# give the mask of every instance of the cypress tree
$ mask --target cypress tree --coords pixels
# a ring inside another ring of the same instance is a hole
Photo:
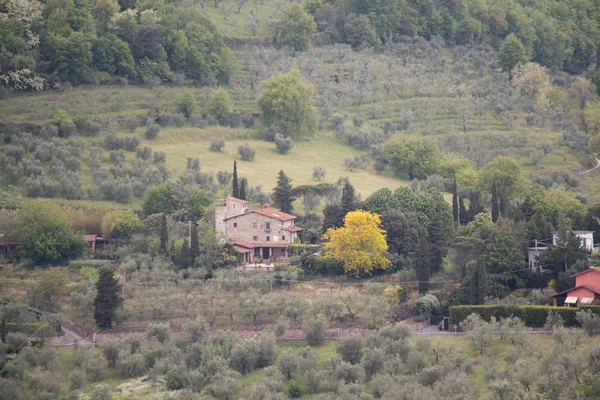
[[[0,340],[4,343],[6,343],[7,329],[6,324],[6,320],[4,316],[3,316],[1,321],[0,328]]]
[[[169,241],[168,235],[167,218],[165,213],[163,213],[161,218],[160,231],[160,253],[166,256],[167,255],[167,251],[168,239]]]
[[[473,190],[470,192],[469,199],[470,203],[469,208],[468,222],[466,223],[473,221],[475,216],[481,213],[486,213],[487,211],[483,205],[481,204],[479,192]]]
[[[243,200],[247,200],[247,193],[246,195],[247,189],[247,180],[246,178],[242,178],[241,181],[238,198]]]
[[[497,194],[496,183],[494,182],[492,186],[491,193],[492,199],[491,197],[492,205],[492,209],[491,213],[492,221],[495,222],[498,220],[499,216],[499,211]]]
[[[349,182],[346,182],[342,190],[341,206],[344,216],[349,212],[356,210],[358,207],[358,200],[356,196],[355,189]]]
[[[428,250],[430,271],[432,275],[433,274],[441,271],[442,269],[443,259],[445,255],[444,236],[442,232],[439,220],[435,220],[428,226]]]
[[[191,262],[190,266],[194,266],[193,265],[196,259],[200,254],[200,246],[197,227],[195,224],[192,228],[191,235],[190,251],[191,255]]]
[[[169,250],[167,256],[170,256],[172,262],[175,263],[177,262],[176,258],[176,255],[175,242],[173,241],[170,242]]]
[[[523,202],[520,207],[520,209],[523,215],[523,218],[527,221],[529,221],[535,212],[534,209],[534,205],[532,200],[530,196],[527,196]]]
[[[453,182],[452,191],[452,210],[453,218],[455,225],[458,225],[459,221],[459,208],[458,199],[457,186],[456,177]]]
[[[459,219],[460,225],[467,225],[469,222],[469,213],[466,208],[464,203],[464,199],[463,197],[459,197]]]
[[[185,238],[182,245],[179,258],[179,266],[184,269],[189,267],[190,266],[191,258],[191,253],[188,238]]]
[[[273,200],[274,206],[278,208],[283,212],[287,213],[291,213],[294,211],[293,204],[292,204],[295,199],[292,194],[292,190],[291,179],[285,174],[283,170],[280,170],[278,176],[277,182],[277,186],[273,190]]]
[[[471,269],[472,273],[470,283],[470,304],[477,305],[484,304],[487,293],[487,272],[485,264],[472,261],[468,263],[467,267]]]
[[[233,174],[232,179],[232,196],[235,198],[239,198],[240,193],[239,192],[239,185],[237,171],[237,162],[238,161],[234,160]]]
[[[427,293],[429,285],[430,269],[430,264],[428,244],[427,233],[425,229],[421,229],[419,236],[419,250],[415,261],[416,263],[416,269],[417,279],[419,282],[419,294],[423,295]]]
[[[102,268],[99,272],[99,276],[96,285],[97,294],[94,303],[94,318],[99,328],[111,328],[115,310],[123,304],[123,300],[120,295],[121,287],[117,278],[115,278],[112,270],[108,268]]]

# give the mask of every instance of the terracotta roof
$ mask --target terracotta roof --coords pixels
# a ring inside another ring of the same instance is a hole
[[[234,249],[239,252],[242,253],[248,253],[252,252],[252,249],[251,249],[236,245],[234,245]]]
[[[230,194],[227,194],[226,199],[242,204],[247,204],[249,203],[245,200],[239,199],[234,197]]]
[[[600,295],[600,289],[590,285],[584,284],[585,285],[580,285],[575,287],[556,294],[552,297],[556,297],[562,295],[563,295],[577,289],[584,288],[591,291],[596,294],[599,295]]]
[[[88,242],[96,241],[97,235],[93,234],[86,234],[88,235],[84,235],[84,240]]]
[[[571,276],[571,277],[575,277],[585,273],[593,271],[594,272],[600,273],[600,267],[589,267],[587,270],[580,272]]]
[[[254,247],[251,243],[244,241],[236,241],[232,239],[231,241],[233,242],[234,246],[239,246],[247,248],[249,248],[249,249]]]
[[[282,227],[284,228],[282,229],[290,232],[295,232],[302,231],[303,229],[303,228],[293,225],[291,226]]]
[[[287,221],[291,220],[296,219],[296,216],[285,213],[275,209],[265,208],[254,210],[249,210],[244,213],[224,218],[224,220],[228,220],[234,218],[250,214],[251,213],[255,213],[282,221]]]

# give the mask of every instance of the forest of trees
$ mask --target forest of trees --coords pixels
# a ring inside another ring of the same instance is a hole
[[[187,79],[203,85],[226,84],[232,75],[233,61],[221,35],[205,14],[206,8],[214,6],[206,0],[191,4],[177,2],[117,0],[40,2],[36,0],[7,0],[0,3],[0,69],[3,85],[17,89],[42,89],[45,81],[50,88],[61,82],[79,83],[150,82],[154,79],[177,82]],[[290,47],[296,51],[306,50],[313,41],[322,44],[346,43],[354,48],[371,47],[377,48],[415,36],[427,39],[440,37],[460,45],[488,44],[502,53],[501,66],[508,70],[519,62],[533,61],[554,70],[562,70],[572,73],[585,73],[595,83],[599,82],[598,66],[600,38],[600,7],[594,2],[564,1],[482,1],[472,0],[454,1],[408,0],[361,1],[311,0],[303,3],[277,4],[269,17],[270,32],[276,45]],[[226,12],[230,7],[225,0],[216,0],[213,5]],[[238,11],[246,5],[246,1],[238,1]]]

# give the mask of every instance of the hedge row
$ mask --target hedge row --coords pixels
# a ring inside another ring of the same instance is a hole
[[[111,263],[103,260],[77,260],[75,261],[70,261],[69,264],[69,269],[72,270],[79,270],[84,267],[99,268],[101,268],[105,266],[110,264]]]
[[[511,317],[518,317],[529,327],[543,327],[546,321],[548,313],[551,311],[559,313],[563,317],[566,326],[577,326],[576,313],[581,310],[590,310],[595,314],[600,315],[600,306],[582,306],[578,308],[546,306],[515,306],[493,305],[465,305],[463,306],[454,306],[450,307],[450,315],[449,313],[450,324],[460,324],[466,317],[472,313],[479,314],[483,319],[489,321],[493,316],[497,319]]]

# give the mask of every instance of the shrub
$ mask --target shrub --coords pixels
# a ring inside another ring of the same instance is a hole
[[[363,352],[363,341],[360,337],[356,336],[349,336],[341,339],[338,343],[336,351],[341,356],[342,360],[350,363],[354,365],[358,364],[361,360]]]
[[[597,333],[600,333],[600,315],[594,313],[590,310],[581,310],[576,313],[576,320],[589,336],[591,336]]]
[[[132,133],[133,133],[136,128],[139,127],[139,122],[137,118],[130,118],[125,121],[125,125],[128,130]]]
[[[163,324],[153,324],[147,329],[146,334],[147,339],[155,339],[162,343],[167,342],[170,337],[170,330],[168,326]]]
[[[473,313],[480,315],[482,319],[489,321],[493,316],[497,319],[511,317],[518,317],[529,327],[543,327],[546,323],[549,312],[558,313],[563,319],[566,326],[573,326],[577,325],[576,313],[579,312],[577,308],[545,306],[516,306],[494,305],[480,305],[474,306],[472,305],[466,306],[454,306],[450,307],[450,324],[459,324],[469,315]],[[600,307],[596,306],[584,306],[579,309],[589,310],[596,315],[600,315]]]
[[[160,130],[159,126],[155,124],[149,124],[147,128],[145,134],[146,138],[150,140],[152,140],[156,139]]]
[[[179,113],[171,113],[165,112],[159,114],[158,119],[158,124],[162,126],[174,126],[181,127],[185,125],[186,120],[184,115]]]
[[[224,124],[226,121],[228,116],[231,111],[230,97],[228,92],[224,89],[218,89],[210,100],[207,108],[210,115],[214,117],[219,123]]]
[[[84,118],[78,118],[75,120],[75,124],[78,134],[84,136],[88,136],[92,137],[96,136],[100,133],[102,129],[102,125],[96,122],[88,120]]]
[[[320,166],[314,166],[313,169],[312,175],[313,179],[320,181],[321,180],[326,176],[326,170],[324,167]]]
[[[137,148],[140,142],[140,140],[137,136],[133,135],[126,135],[118,136],[113,134],[107,136],[104,142],[104,146],[106,150],[117,150],[136,151]]]
[[[198,108],[198,105],[193,95],[189,92],[184,92],[177,100],[176,102],[178,110],[187,118],[188,118],[196,112]]]
[[[277,151],[281,154],[287,154],[293,147],[293,143],[290,137],[285,138],[282,134],[277,134],[274,139],[276,145]]]
[[[60,108],[59,107],[54,114],[53,118],[53,122],[56,126],[65,125],[71,125],[74,123],[73,120],[66,110]]]
[[[248,143],[238,147],[238,153],[242,159],[242,160],[246,161],[250,161],[254,160],[255,156],[255,150],[252,149]]]
[[[57,127],[59,127],[59,137],[63,137],[66,138],[70,137],[75,134],[76,130],[76,126],[73,124],[61,124]]]
[[[106,384],[103,384],[98,386],[92,391],[91,396],[91,400],[111,400],[113,399],[111,391],[110,386]]]
[[[210,145],[210,150],[216,152],[221,152],[225,145],[225,141],[222,139],[212,139]]]
[[[196,114],[192,115],[188,118],[188,121],[192,127],[199,128],[205,128],[208,124],[206,120],[201,116],[203,115]]]
[[[154,153],[153,159],[153,163],[156,164],[164,164],[166,161],[166,153],[161,151],[158,151]]]
[[[150,147],[146,146],[141,149],[137,149],[136,156],[136,157],[140,159],[149,161],[152,157],[152,150]]]
[[[307,318],[302,321],[302,329],[305,335],[305,339],[310,346],[317,346],[322,344],[325,340],[327,334],[327,330],[328,326],[326,319],[322,316],[311,318]]]

